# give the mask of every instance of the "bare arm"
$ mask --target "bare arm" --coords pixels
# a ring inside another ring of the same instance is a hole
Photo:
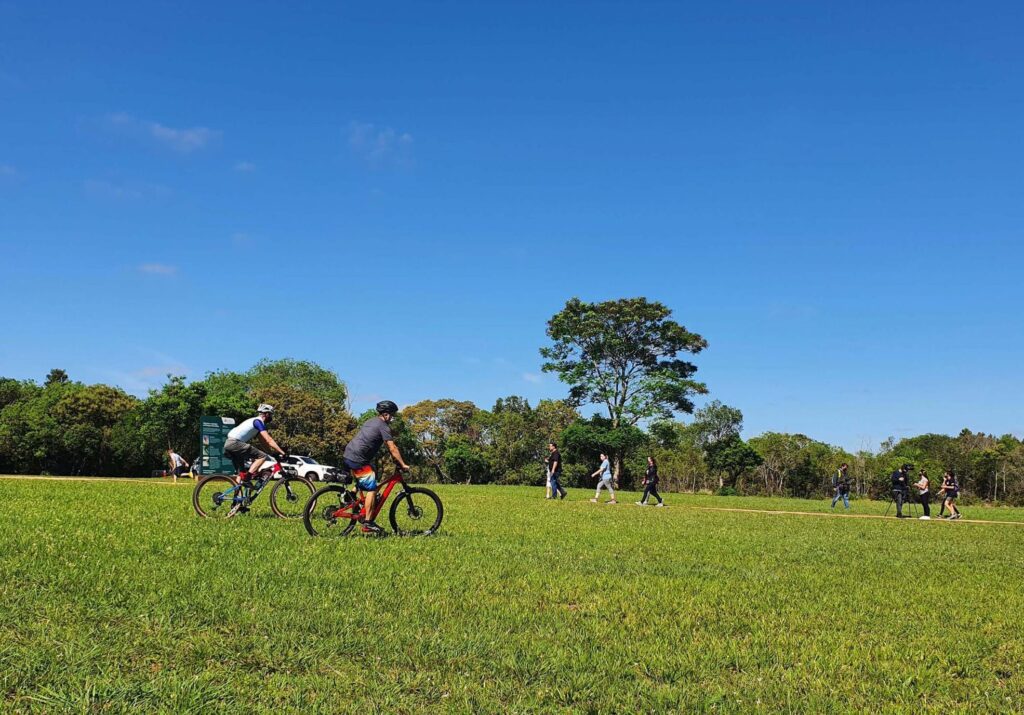
[[[265,430],[260,432],[260,438],[268,447],[283,457],[285,453],[271,436],[268,431]]]
[[[391,455],[400,468],[404,470],[408,470],[411,468],[405,462],[395,442],[393,441],[388,441],[386,443]]]

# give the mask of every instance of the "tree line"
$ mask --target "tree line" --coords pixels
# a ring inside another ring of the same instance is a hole
[[[618,425],[604,415],[585,416],[567,400],[542,400],[532,405],[522,396],[507,396],[485,410],[468,401],[452,399],[425,400],[403,408],[393,427],[400,447],[415,469],[414,480],[445,483],[543,485],[547,442],[557,442],[565,460],[565,484],[589,487],[601,451],[620,458],[619,483],[624,487],[638,486],[649,454],[657,460],[664,490],[819,498],[831,492],[831,476],[841,463],[848,463],[853,493],[868,497],[887,496],[889,472],[908,461],[938,477],[946,467],[956,470],[967,497],[994,502],[1024,505],[1024,442],[1010,435],[999,437],[964,430],[956,436],[931,434],[884,442],[877,451],[852,453],[801,434],[768,432],[744,441],[742,411],[715,401],[696,411],[690,421],[660,420],[646,426]],[[214,372],[192,383],[177,375],[142,400],[108,385],[86,385],[69,379],[62,370],[53,370],[42,384],[0,377],[0,473],[123,476],[137,476],[164,467],[169,446],[192,460],[199,450],[199,419],[204,413],[246,419],[260,402],[269,402],[277,408],[273,433],[288,450],[336,464],[362,418],[348,411],[346,385],[331,371],[307,361],[262,361],[246,372]]]
[[[489,409],[455,398],[425,400],[405,407],[391,429],[420,481],[543,485],[546,444],[558,443],[564,460],[563,484],[588,487],[601,452],[612,456],[616,481],[623,487],[637,486],[644,473],[647,455],[656,458],[665,490],[814,497],[831,493],[831,477],[841,463],[848,463],[853,493],[874,498],[888,494],[888,476],[900,463],[911,462],[936,477],[949,467],[957,472],[965,497],[1000,503],[1024,504],[1024,443],[1010,434],[998,437],[965,430],[955,436],[932,434],[884,442],[877,451],[852,453],[801,434],[768,432],[744,441],[742,411],[715,400],[696,410],[693,399],[708,392],[689,357],[706,348],[706,340],[673,320],[669,308],[641,297],[589,304],[574,298],[548,321],[543,370],[556,374],[569,388],[566,399],[530,402],[516,394],[498,399]],[[277,407],[272,433],[286,449],[332,464],[340,463],[344,448],[368,414],[351,414],[346,384],[335,373],[310,361],[262,360],[245,372],[216,371],[195,382],[176,375],[141,400],[113,386],[81,384],[57,368],[41,383],[0,377],[0,473],[135,476],[163,467],[168,447],[193,460],[199,449],[201,415],[249,418],[260,402]],[[598,414],[583,414],[587,405],[598,407]]]

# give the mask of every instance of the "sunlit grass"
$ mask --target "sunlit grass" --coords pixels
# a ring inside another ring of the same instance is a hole
[[[273,519],[263,496],[250,515],[220,523],[200,520],[190,510],[191,484],[1,481],[8,509],[0,525],[0,685],[5,709],[59,711],[469,712],[540,711],[624,712],[681,711],[1011,711],[1024,709],[1024,680],[1017,670],[1024,654],[1024,596],[1020,587],[1024,526],[830,518],[705,510],[699,507],[829,511],[827,502],[666,495],[670,508],[635,507],[636,494],[623,494],[617,506],[590,504],[591,491],[573,490],[567,502],[545,502],[540,489],[496,487],[437,487],[447,510],[441,534],[431,538],[318,540],[307,537],[301,523]],[[1021,509],[964,508],[966,517],[1024,521]],[[855,501],[854,512],[881,514],[886,505]]]

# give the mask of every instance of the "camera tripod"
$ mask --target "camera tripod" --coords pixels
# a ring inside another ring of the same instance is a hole
[[[910,517],[917,518],[919,515],[918,501],[912,498],[910,491],[902,492],[903,496],[903,507],[906,508],[909,504],[910,510],[910,514],[905,514],[904,517]],[[895,505],[895,494],[901,490],[890,490],[887,507],[883,516],[888,516],[889,510]]]

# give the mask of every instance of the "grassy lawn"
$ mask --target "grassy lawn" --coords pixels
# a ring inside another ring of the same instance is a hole
[[[544,502],[540,488],[438,487],[447,511],[441,535],[422,539],[312,540],[300,523],[272,519],[265,493],[251,514],[223,523],[199,520],[190,509],[191,483],[0,481],[7,508],[0,531],[0,710],[136,712],[551,712],[782,711],[819,712],[1024,711],[1024,589],[1024,528],[1014,525],[833,518],[710,510],[724,507],[828,512],[828,502],[667,495],[669,509],[637,508],[630,493],[616,507],[590,504],[591,491],[573,490],[567,502]],[[1024,510],[965,507],[965,518],[1024,522]],[[854,512],[882,514],[886,505],[854,502]]]

